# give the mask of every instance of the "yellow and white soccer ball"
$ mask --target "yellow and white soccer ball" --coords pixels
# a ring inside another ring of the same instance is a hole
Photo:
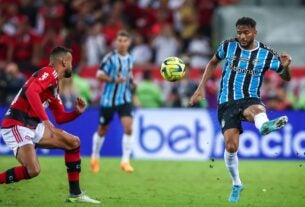
[[[183,78],[185,74],[185,65],[183,61],[180,58],[176,57],[167,57],[162,63],[160,70],[160,72],[163,78],[167,80],[172,82],[177,81]]]

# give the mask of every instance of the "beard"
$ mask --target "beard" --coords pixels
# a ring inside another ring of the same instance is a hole
[[[72,75],[72,70],[68,69],[67,68],[64,72],[64,77],[66,78],[70,78]]]

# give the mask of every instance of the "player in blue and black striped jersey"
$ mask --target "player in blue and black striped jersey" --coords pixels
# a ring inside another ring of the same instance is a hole
[[[248,17],[243,17],[237,20],[236,25],[237,36],[236,38],[223,41],[219,46],[215,54],[207,65],[201,81],[197,89],[194,93],[190,100],[190,104],[194,104],[204,97],[204,87],[207,81],[212,75],[214,70],[219,62],[223,60],[225,61],[223,66],[218,95],[218,118],[225,141],[225,146],[224,159],[233,181],[232,191],[229,197],[229,202],[238,202],[240,197],[240,193],[244,187],[243,186],[239,176],[237,151],[239,142],[239,135],[243,132],[241,122],[246,121],[254,122],[261,134],[264,135],[281,128],[288,122],[288,118],[283,116],[273,120],[269,120],[267,116],[265,107],[260,98],[260,90],[266,71],[272,70],[279,74],[282,79],[289,81],[291,78],[289,66],[291,62],[291,58],[288,54],[283,53],[279,56],[275,51],[255,39],[257,33],[255,20]]]
[[[103,89],[100,102],[100,116],[98,129],[93,136],[93,143],[91,161],[91,168],[93,172],[99,172],[99,164],[100,150],[103,144],[107,130],[108,130],[109,124],[116,112],[119,116],[124,129],[124,133],[122,141],[122,149],[123,153],[120,168],[126,172],[133,172],[133,168],[130,164],[129,160],[132,150],[132,145],[133,141],[132,136],[132,93],[135,86],[131,71],[133,67],[133,59],[128,52],[128,49],[130,45],[130,35],[125,31],[118,32],[115,42],[116,49],[105,56],[102,61],[99,69],[97,73],[97,78],[105,83]]]

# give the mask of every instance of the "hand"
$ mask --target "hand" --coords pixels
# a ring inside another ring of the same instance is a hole
[[[53,124],[48,120],[44,120],[46,121],[43,121],[43,123],[45,127],[46,128],[47,128],[52,132],[53,132],[55,128]]]
[[[202,100],[205,99],[205,95],[203,89],[198,88],[194,93],[190,99],[189,104],[190,106],[194,106],[192,105],[196,104]]]
[[[121,83],[125,82],[125,78],[121,77],[117,77],[119,78],[116,78],[114,82],[117,83]]]
[[[281,64],[282,64],[284,68],[286,68],[290,65],[291,61],[292,60],[290,55],[287,53],[283,52],[280,56],[280,58]]]
[[[75,111],[80,114],[84,112],[86,108],[86,103],[84,99],[80,97],[77,97],[76,101],[75,102]]]

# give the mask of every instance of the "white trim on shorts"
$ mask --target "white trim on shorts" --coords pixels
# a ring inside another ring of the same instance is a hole
[[[33,145],[40,142],[41,138],[42,139],[45,128],[44,124],[40,123],[39,123],[36,128],[37,129],[32,129],[22,126],[16,125],[10,128],[7,128],[1,129],[1,134],[3,139],[8,146],[14,153],[15,157],[17,154],[18,148],[23,146],[27,144],[31,144]]]

